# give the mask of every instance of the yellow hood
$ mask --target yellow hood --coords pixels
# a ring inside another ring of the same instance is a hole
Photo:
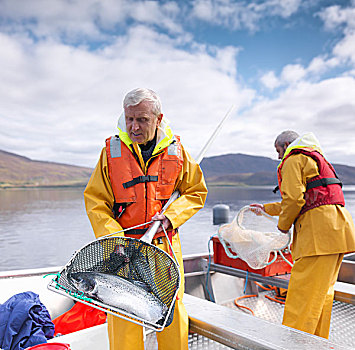
[[[310,148],[323,154],[320,144],[318,140],[312,132],[311,132],[303,134],[299,137],[288,146],[283,157],[283,160],[293,149],[300,148]]]

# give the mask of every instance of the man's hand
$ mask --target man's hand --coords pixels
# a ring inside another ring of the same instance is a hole
[[[262,215],[262,212],[265,212],[265,209],[263,205],[258,203],[252,203],[254,204],[250,204],[251,210],[253,212],[257,215]]]
[[[162,225],[164,226],[165,230],[168,230],[169,227],[173,227],[172,226],[170,222],[170,221],[164,214],[156,213],[152,218],[153,221],[161,221]],[[161,224],[156,232],[160,232],[163,231]]]

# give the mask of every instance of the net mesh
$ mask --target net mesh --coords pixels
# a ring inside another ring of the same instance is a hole
[[[120,317],[132,319],[137,323],[143,322],[146,327],[160,330],[171,322],[172,311],[180,283],[180,277],[179,268],[171,257],[167,253],[151,244],[133,238],[123,237],[109,237],[93,241],[79,250],[59,273],[54,287],[65,291],[71,297],[75,299],[83,293],[71,283],[70,275],[76,272],[98,272],[118,276],[126,279],[132,282],[137,281],[144,284],[153,295],[166,305],[169,311],[165,316],[163,324],[153,324],[148,321],[139,319],[135,315],[131,315],[116,309],[106,304],[107,311]],[[102,304],[92,299],[93,307],[97,307],[102,309]]]
[[[281,233],[277,228],[278,219],[271,216],[260,210],[246,206],[241,209],[231,223],[227,224],[221,225],[218,231],[219,238],[228,256],[235,258],[239,258],[243,260],[253,269],[259,269],[267,266],[270,262],[270,253],[274,252],[276,257],[277,251],[284,249],[291,243],[291,237],[290,233],[286,234]]]

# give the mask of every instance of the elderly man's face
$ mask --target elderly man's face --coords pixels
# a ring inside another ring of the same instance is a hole
[[[131,140],[136,143],[145,145],[145,144],[153,139],[155,135],[155,132],[161,121],[163,116],[162,114],[158,115],[158,116],[152,112],[152,103],[148,101],[143,101],[137,105],[133,106],[129,106],[125,108],[125,119],[127,132]]]

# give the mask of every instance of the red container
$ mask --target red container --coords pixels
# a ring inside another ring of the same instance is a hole
[[[36,345],[32,347],[27,348],[24,350],[70,350],[70,348],[69,344],[63,343],[58,343],[54,342],[52,343],[45,343]]]
[[[230,267],[259,274],[263,276],[269,276],[282,275],[291,272],[291,267],[279,254],[275,262],[261,269],[252,269],[247,263],[242,260],[238,258],[234,259],[229,257],[225,252],[223,245],[219,241],[218,237],[213,237],[212,239],[213,243],[214,263]],[[292,258],[290,253],[283,253],[286,259],[292,263]],[[270,261],[274,258],[273,254],[270,254]]]

